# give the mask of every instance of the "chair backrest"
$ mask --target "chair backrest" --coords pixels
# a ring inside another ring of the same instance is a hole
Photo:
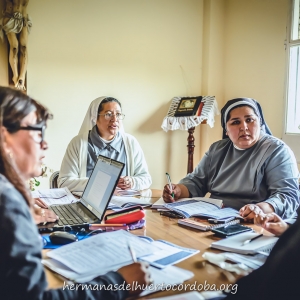
[[[57,180],[59,176],[59,171],[55,171],[50,177],[50,188],[58,188],[58,185]]]

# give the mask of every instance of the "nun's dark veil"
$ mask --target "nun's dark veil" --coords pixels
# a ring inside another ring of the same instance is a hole
[[[260,119],[260,123],[262,132],[272,135],[272,134],[269,128],[264,119],[263,113],[260,104],[255,100],[251,98],[234,98],[236,99],[229,100],[221,110],[221,123],[223,130],[222,138],[229,138],[226,134],[226,119],[231,110],[238,106],[249,106],[253,109]]]

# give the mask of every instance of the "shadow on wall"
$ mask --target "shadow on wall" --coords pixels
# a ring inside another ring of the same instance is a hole
[[[149,117],[144,121],[138,129],[138,131],[144,134],[151,134],[161,132],[164,136],[165,145],[166,153],[164,154],[165,158],[164,161],[165,167],[164,165],[165,170],[170,170],[171,165],[172,149],[172,141],[173,131],[171,131],[165,132],[161,127],[163,120],[167,114],[168,110],[169,110],[170,102],[169,102],[162,105]],[[161,146],[157,145],[155,146],[159,147]]]
[[[165,116],[166,116],[170,105],[170,102],[164,104],[160,107],[149,117],[144,121],[138,129],[141,133],[151,133],[160,132],[164,130],[161,127],[161,125]]]

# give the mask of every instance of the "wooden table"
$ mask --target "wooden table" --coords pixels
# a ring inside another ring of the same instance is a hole
[[[210,285],[214,284],[218,287],[222,284],[234,283],[237,278],[233,273],[226,272],[215,266],[205,261],[202,256],[205,251],[219,253],[220,251],[211,249],[210,245],[213,241],[220,240],[213,233],[200,231],[192,228],[181,226],[177,224],[177,219],[172,219],[168,217],[159,215],[161,214],[155,210],[149,209],[145,209],[146,215],[146,226],[142,229],[131,231],[133,234],[149,236],[155,240],[160,239],[166,240],[170,242],[184,247],[197,249],[201,252],[177,264],[178,267],[192,271],[194,273],[194,277],[185,283],[193,284],[196,280],[197,284],[205,284],[205,282]],[[49,284],[49,287],[54,288],[62,287],[63,283],[62,279],[46,268],[46,273]],[[181,293],[178,291],[174,292],[168,291],[159,292],[148,295],[147,298],[152,298]],[[158,190],[152,190],[151,204],[158,200],[162,192]],[[255,227],[253,224],[251,227]]]

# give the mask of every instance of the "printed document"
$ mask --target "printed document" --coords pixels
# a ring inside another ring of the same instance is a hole
[[[112,270],[121,264],[128,264],[132,263],[132,258],[128,246],[129,241],[133,245],[137,258],[146,255],[152,254],[158,247],[153,246],[146,241],[124,230],[119,230],[114,232],[102,233],[80,241],[69,244],[49,252],[47,252],[47,257],[54,259],[74,271],[81,274],[92,273],[98,272],[103,269],[105,270],[109,269]]]
[[[46,189],[41,189],[33,191],[32,192],[32,197],[35,198],[39,198],[49,206],[54,205],[68,204],[77,202],[80,199],[78,199],[72,195],[72,194],[67,187],[62,188]]]

